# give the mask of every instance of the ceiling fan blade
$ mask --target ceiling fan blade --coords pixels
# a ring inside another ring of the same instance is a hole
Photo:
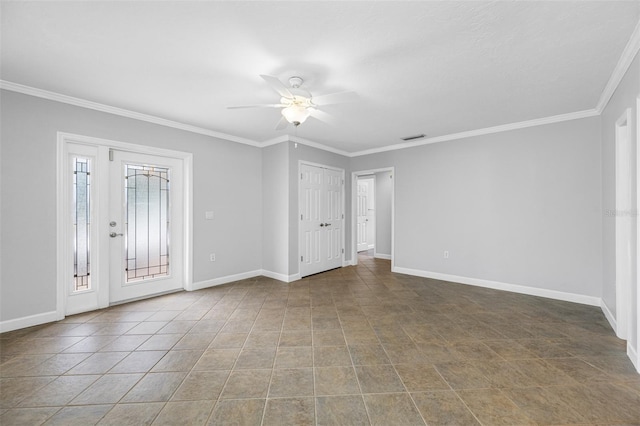
[[[281,130],[285,129],[288,125],[289,124],[283,115],[279,121],[276,127],[274,128],[277,130]]]
[[[331,115],[323,111],[313,108],[309,108],[310,116],[313,117],[318,120],[331,125],[335,125],[336,123],[335,118]]]
[[[294,96],[284,84],[277,78],[272,76],[266,75],[259,75],[264,79],[280,96],[291,100]]]
[[[252,108],[278,108],[285,107],[288,105],[280,104],[254,104],[256,105],[252,105],[232,106],[228,106],[227,109],[233,109]]]
[[[360,99],[357,93],[352,91],[342,91],[344,92],[339,92],[323,95],[316,97],[312,97],[312,103],[319,106],[325,105],[342,103],[355,102]]]

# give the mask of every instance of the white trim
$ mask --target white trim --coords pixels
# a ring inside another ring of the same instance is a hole
[[[632,124],[631,109],[627,108],[621,116],[615,122],[615,210],[615,262],[616,314],[617,327],[616,334],[621,339],[629,340],[631,307],[632,263],[630,250],[632,246],[631,223],[632,194],[631,161],[630,154],[632,147],[632,141],[631,128]]]
[[[640,20],[634,30],[619,59],[605,87],[602,92],[595,109],[600,113],[604,110],[609,102],[640,49]]]
[[[124,109],[66,95],[15,83],[4,80],[0,80],[0,88],[7,90],[37,97],[68,104],[89,109],[134,119],[190,132],[209,136],[229,141],[248,145],[256,147],[260,146],[259,142],[244,138],[191,125],[182,123],[167,119],[134,111]]]
[[[631,358],[640,374],[640,351],[637,349],[640,348],[640,227],[638,224],[640,216],[637,216],[636,221],[636,255],[635,259],[636,265],[636,299],[635,303],[636,323],[636,339],[635,358]],[[635,140],[636,156],[636,213],[640,214],[640,94],[636,100],[636,119],[635,123],[636,129],[636,138]]]
[[[395,240],[395,167],[385,167],[382,168],[354,171],[351,176],[351,239],[351,264],[355,267],[358,263],[357,238],[357,214],[356,210],[357,202],[357,178],[360,176],[375,175],[375,173],[384,172],[391,172],[392,179],[391,192],[391,254],[390,256],[392,271],[394,266]]]
[[[261,270],[261,275],[266,276],[264,277],[270,278],[287,283],[288,283],[299,280],[300,278],[300,273],[296,274],[288,275],[277,273],[272,271],[266,270],[262,269],[264,270]]]
[[[246,279],[257,277],[262,275],[262,270],[253,270],[255,271],[250,271],[221,277],[197,282],[192,283],[190,291],[194,291],[202,289],[225,284]]]
[[[0,333],[6,332],[38,325],[56,321],[63,319],[65,317],[60,318],[57,311],[48,312],[12,319],[0,322]]]
[[[355,152],[350,153],[348,157],[354,157],[409,148],[430,144],[479,136],[538,126],[591,117],[600,115],[596,109],[586,110],[535,119],[485,128],[422,139],[414,142],[409,142]]]
[[[400,273],[415,276],[470,285],[498,290],[547,298],[594,306],[601,306],[601,298],[597,297],[546,289],[481,279],[453,275],[400,267],[392,267],[392,272]]]
[[[629,342],[627,342],[627,355],[630,359],[635,367],[637,372],[640,373],[640,357],[638,356],[638,352],[633,348]]]
[[[308,146],[318,149],[344,156],[349,157],[353,155],[346,151],[335,148],[318,143],[310,140],[295,136],[289,136],[289,141],[292,142],[297,143]]]
[[[602,311],[605,316],[605,317],[611,326],[614,332],[616,332],[617,327],[617,323],[615,317],[608,306],[604,300],[603,298],[600,305]]]
[[[353,260],[344,260],[343,263],[343,267],[350,266],[355,266],[355,264]]]
[[[391,255],[387,254],[375,253],[374,251],[374,258],[387,260],[391,260]]]

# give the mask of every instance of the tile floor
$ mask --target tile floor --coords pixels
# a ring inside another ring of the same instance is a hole
[[[625,344],[615,337],[599,308],[389,273],[389,262],[361,256],[359,266],[342,268],[286,285],[263,277],[189,293],[177,293],[66,318],[59,322],[0,335],[0,423],[4,425],[83,425],[98,424],[129,425],[158,424],[283,425],[375,424],[379,425],[470,424],[640,424],[640,378],[625,355]]]

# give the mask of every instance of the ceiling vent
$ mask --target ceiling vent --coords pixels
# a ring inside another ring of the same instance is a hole
[[[421,139],[427,136],[424,134],[418,134],[420,135],[416,135],[404,137],[400,138],[405,141],[410,141],[418,139]]]

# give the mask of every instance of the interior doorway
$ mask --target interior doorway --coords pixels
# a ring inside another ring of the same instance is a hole
[[[191,289],[191,247],[191,154],[187,153],[61,133],[58,137],[58,215],[57,249],[59,270],[57,280],[58,291],[57,312],[59,317],[103,308],[113,304],[183,289]]]
[[[357,186],[357,203],[356,207],[357,215],[357,249],[358,253],[369,250],[374,250],[375,246],[375,234],[376,230],[375,215],[375,207],[376,203],[375,196],[375,175],[358,177]]]
[[[394,266],[394,203],[395,175],[393,166],[392,167],[358,171],[352,173],[352,264],[357,266],[359,254],[365,256],[370,253],[374,258],[391,260],[391,266]]]

